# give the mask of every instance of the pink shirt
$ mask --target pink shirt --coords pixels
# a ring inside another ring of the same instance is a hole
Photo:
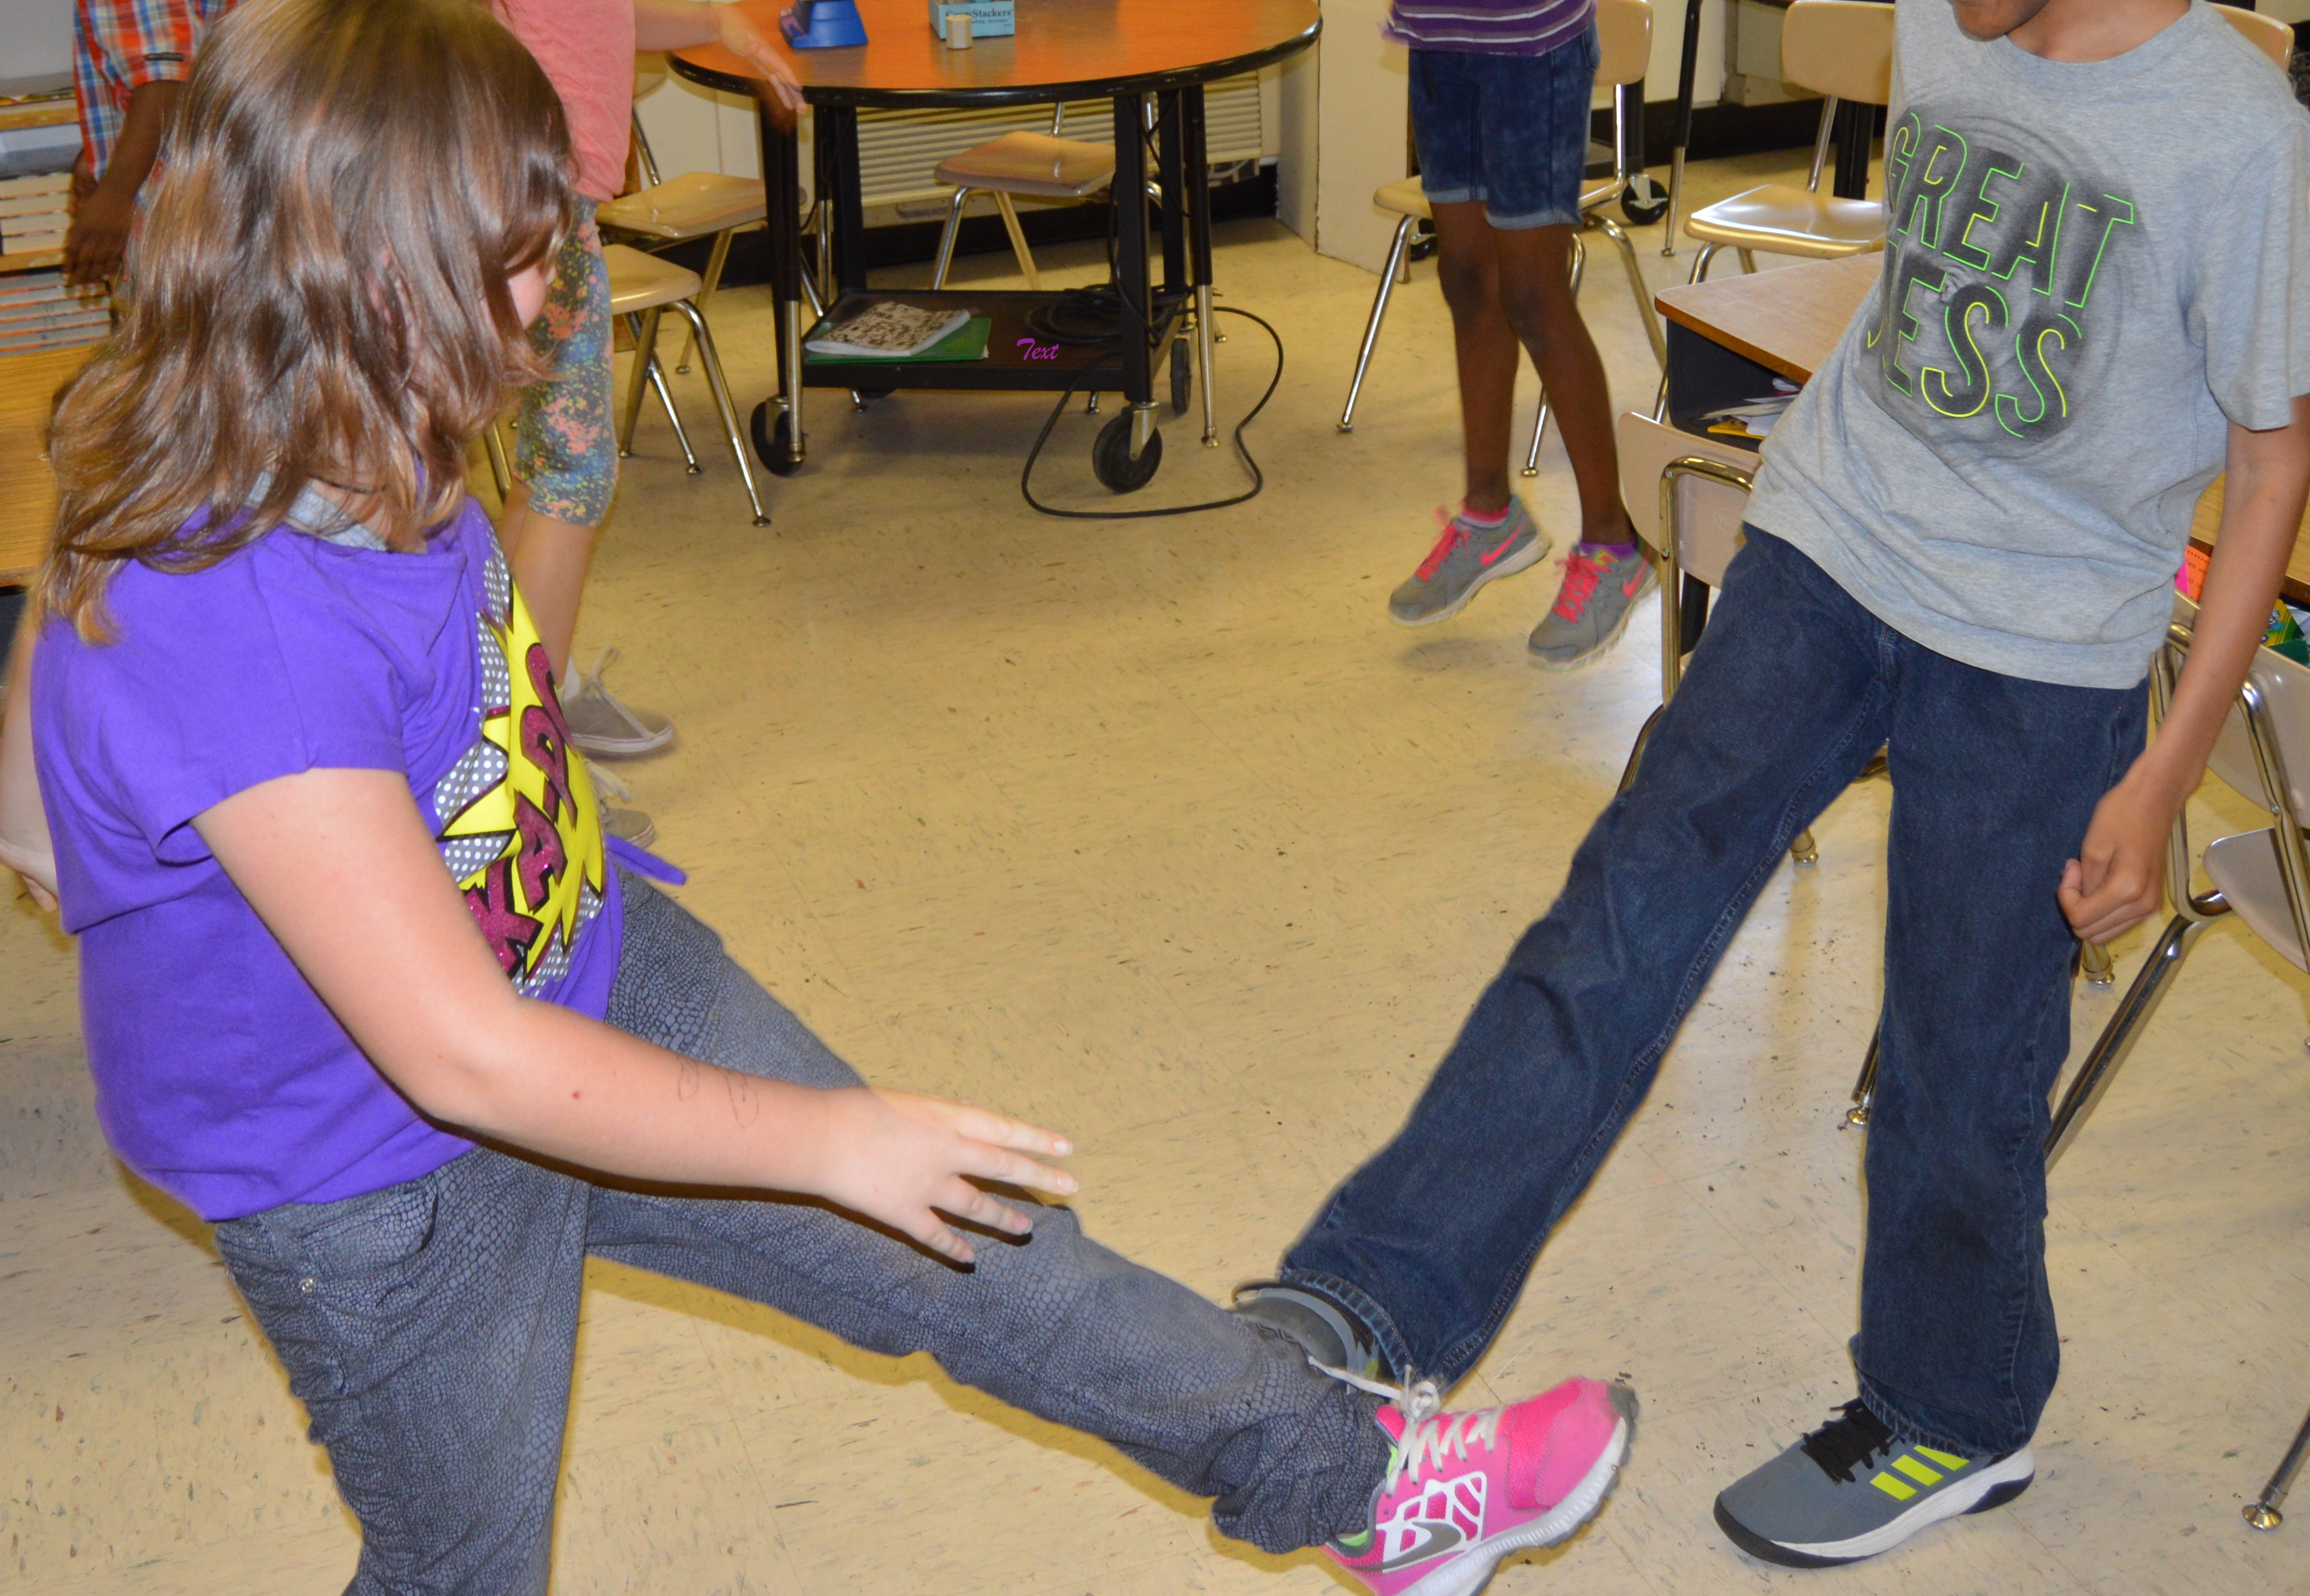
[[[636,31],[632,0],[492,0],[497,16],[537,59],[561,99],[575,149],[579,193],[599,203],[617,196],[623,188],[631,117]]]

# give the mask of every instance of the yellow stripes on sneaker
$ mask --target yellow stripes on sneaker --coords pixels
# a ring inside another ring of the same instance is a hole
[[[1909,1454],[1894,1459],[1890,1467],[1918,1485],[1929,1487],[1940,1483],[1946,1476],[1919,1459],[1930,1459],[1947,1473],[1954,1473],[1968,1466],[1969,1460],[1919,1445]],[[1898,1500],[1907,1501],[1918,1493],[1913,1487],[1889,1471],[1880,1471],[1870,1483]]]

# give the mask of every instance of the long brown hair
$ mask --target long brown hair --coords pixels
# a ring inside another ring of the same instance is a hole
[[[541,377],[506,281],[553,250],[572,213],[569,135],[558,96],[533,58],[476,0],[249,0],[210,33],[192,74],[135,249],[124,320],[58,402],[49,447],[62,490],[56,539],[40,585],[43,602],[93,641],[104,637],[103,587],[124,559],[177,573],[211,566],[278,525],[308,483],[333,485],[395,549],[414,549],[463,494],[466,448],[517,385]]]

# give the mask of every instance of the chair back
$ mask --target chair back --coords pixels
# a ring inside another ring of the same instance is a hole
[[[2247,683],[2260,697],[2284,768],[2295,815],[2310,818],[2310,668],[2265,647],[2255,650]],[[2283,811],[2277,794],[2264,782],[2247,732],[2243,707],[2233,703],[2209,759],[2210,769],[2250,801],[2274,815]],[[2198,606],[2176,592],[2173,619],[2185,628],[2194,628]]]
[[[1758,467],[1756,453],[1674,429],[1632,412],[1620,416],[1616,430],[1623,499],[1638,535],[1656,551],[1673,554],[1681,570],[1713,586],[1720,585],[1726,568],[1741,545],[1747,492],[1722,481],[1698,475],[1680,475],[1672,486],[1675,521],[1673,551],[1662,524],[1663,479],[1673,462],[1696,457],[1731,468],[1746,480]]]
[[[2269,56],[2283,71],[2289,70],[2295,45],[2293,28],[2272,15],[2232,5],[2217,4],[2213,7],[2249,41]]]
[[[1643,81],[1650,66],[1653,18],[1651,0],[1598,0],[1595,22],[1600,44],[1600,58],[1594,82],[1600,86],[1611,87]]]
[[[1836,100],[1884,105],[1889,101],[1896,6],[1865,0],[1793,0],[1784,15],[1782,39],[1782,76],[1785,81]]]

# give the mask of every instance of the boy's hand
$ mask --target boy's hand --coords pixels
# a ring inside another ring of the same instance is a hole
[[[2103,944],[2156,913],[2159,904],[2165,844],[2182,800],[2166,797],[2158,784],[2138,767],[2099,801],[2077,857],[2066,863],[2057,893],[2058,901],[2075,934],[2083,941]]]
[[[975,1255],[969,1241],[951,1228],[941,1214],[1017,1236],[1032,1229],[1029,1217],[973,1184],[972,1180],[994,1181],[1058,1195],[1078,1189],[1073,1176],[1021,1153],[1062,1157],[1072,1149],[1064,1138],[966,1105],[863,1087],[828,1092],[823,1172],[812,1187],[820,1195],[890,1227],[957,1262],[969,1263]]]
[[[801,86],[786,59],[767,39],[748,14],[733,4],[716,7],[721,43],[762,75],[757,92],[782,127],[791,129],[803,102]]]
[[[86,284],[108,282],[119,275],[136,212],[134,193],[123,195],[117,188],[99,183],[76,204],[63,247],[63,269],[67,283]]]

